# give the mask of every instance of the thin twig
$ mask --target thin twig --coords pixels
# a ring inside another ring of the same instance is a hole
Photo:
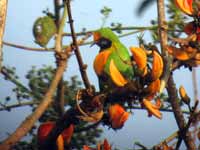
[[[56,34],[55,49],[56,53],[60,53],[62,50],[62,37],[63,31],[65,24],[67,16],[67,9],[65,4],[64,9],[63,15],[61,19],[61,23],[59,24],[58,31],[57,36]]]
[[[175,139],[176,138],[177,138],[179,134],[178,135],[179,131],[175,131],[177,132],[172,133],[170,136],[163,140],[158,144],[152,147],[156,148],[159,147],[163,145],[163,143],[168,143]]]
[[[157,30],[158,26],[156,24],[155,26],[151,26],[141,27],[136,26],[120,27],[115,27],[110,29],[114,31],[121,30],[123,31],[128,30],[135,30],[127,33],[121,34],[120,33],[119,38],[124,37],[140,32],[147,30]],[[17,48],[31,51],[42,52],[53,52],[55,49],[55,47],[47,48],[37,48],[21,45],[8,42],[4,41],[3,40],[3,45],[4,45]],[[86,32],[82,32],[76,33],[76,36],[81,36],[86,35],[94,31],[95,30],[90,30]],[[70,33],[63,33],[62,36],[72,36],[72,34]],[[91,42],[86,42],[88,43],[84,43],[79,46],[81,46],[91,44]],[[65,46],[64,45],[62,49],[67,47]],[[169,29],[166,31],[170,31]]]
[[[16,48],[30,51],[41,52],[54,52],[55,48],[56,47],[44,48],[37,48],[21,45],[12,43],[4,41],[3,40],[3,45],[4,45]],[[138,27],[138,30],[129,32],[128,33],[120,34],[119,37],[120,38],[128,36],[141,32],[142,32],[146,29],[142,29],[142,26],[140,30],[140,27]],[[91,31],[90,31],[86,32],[82,32],[75,34],[79,36],[90,34],[88,33],[91,33]],[[83,44],[78,44],[79,46],[83,46],[87,45],[92,44],[92,41],[88,41],[90,42],[81,43]],[[71,33],[63,33],[69,36],[71,36]],[[69,45],[67,45],[66,47],[66,45],[61,48],[64,49]],[[153,30],[153,27],[152,28]]]
[[[124,108],[128,109],[130,109],[128,108],[135,110],[145,110],[147,109],[140,106],[133,106],[130,108],[129,106]],[[164,108],[160,108],[159,111],[166,112],[171,112],[169,113],[173,112],[173,109]],[[190,112],[186,110],[181,111],[185,114],[188,114],[186,115],[190,114]]]
[[[178,141],[176,147],[176,149],[179,149],[180,146],[182,141],[183,137],[185,137],[187,132],[188,132],[189,129],[194,120],[195,118],[196,120],[195,115],[196,111],[197,112],[198,101],[197,100],[192,110],[187,123],[183,131],[181,132],[180,132]]]
[[[147,30],[151,31],[153,30],[157,30],[158,28],[158,26],[157,25],[154,25],[150,26],[131,26],[115,27],[114,27],[109,28],[113,31],[128,31],[132,30],[135,31],[139,30],[137,31],[143,30],[143,31]],[[84,31],[76,33],[76,36],[82,36],[95,31],[96,30],[87,30],[89,31]],[[165,29],[168,31],[172,31],[175,32],[173,31],[179,32],[183,32],[180,30],[176,30],[168,28],[169,29]],[[64,33],[63,36],[72,36],[72,34],[70,33]],[[173,22],[168,21],[170,22],[166,22],[166,25],[168,25],[172,23]],[[174,25],[174,22],[173,23]]]
[[[4,41],[3,40],[3,44],[7,46],[13,47],[26,50],[39,52],[43,51],[41,52],[51,52],[56,48],[47,48],[49,49],[45,48],[35,48],[21,45],[8,42]]]
[[[9,111],[13,108],[21,107],[24,106],[28,106],[35,105],[39,104],[39,102],[32,100],[34,101],[23,102],[15,104],[9,105],[5,105],[1,107],[3,108],[0,108],[0,111]]]
[[[156,25],[152,26],[144,26],[138,27],[140,26],[134,26],[120,27],[115,27],[109,28],[113,31],[117,31],[122,30],[120,31],[124,31],[128,30],[126,31],[133,30],[144,30],[142,31],[147,30],[155,30],[159,27]],[[89,30],[85,32],[83,31],[84,32],[80,32],[76,33],[76,36],[82,36],[95,31],[96,30]],[[70,33],[64,33],[63,36],[72,36],[72,34]]]
[[[173,112],[174,110],[174,115],[178,126],[181,133],[181,136],[184,131],[185,127],[185,122],[184,117],[179,104],[178,101],[178,96],[176,86],[175,84],[172,76],[171,75],[168,81],[167,91],[169,96],[169,100],[172,106]],[[195,150],[196,148],[195,149],[195,144],[193,140],[192,139],[190,132],[187,130],[185,134],[186,135],[182,137],[184,141],[186,146],[187,146],[187,149],[191,150]]]
[[[91,86],[86,72],[86,68],[87,68],[85,64],[83,62],[79,49],[77,42],[77,40],[73,24],[73,22],[71,10],[71,6],[70,4],[71,0],[66,0],[67,9],[68,13],[68,17],[70,26],[71,34],[72,34],[72,38],[74,50],[79,66],[79,67],[81,74],[83,82],[86,88],[89,89]]]
[[[55,21],[57,28],[59,27],[60,15],[60,0],[54,0],[54,7],[55,17]]]

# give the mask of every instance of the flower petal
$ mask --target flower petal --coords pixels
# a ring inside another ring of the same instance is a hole
[[[64,141],[62,136],[60,135],[59,135],[56,141],[57,146],[57,150],[64,150]]]
[[[68,128],[64,129],[62,133],[61,133],[64,140],[64,142],[65,140],[67,144],[69,144],[71,140],[72,135],[73,135],[74,130],[74,126],[75,125],[71,124],[70,125]]]
[[[120,87],[124,86],[127,82],[127,81],[123,76],[118,70],[113,60],[111,60],[109,68],[110,74],[112,80],[116,85]]]
[[[194,57],[197,51],[195,48],[189,47],[184,46],[180,48],[177,48],[173,46],[167,46],[166,49],[169,53],[170,54],[175,57],[175,58],[179,60],[184,61],[188,60]]]
[[[44,123],[39,126],[37,134],[39,144],[40,143],[42,143],[47,139],[48,135],[54,127],[55,126],[55,122],[46,122]]]
[[[88,147],[90,146],[84,145],[83,148],[83,150],[92,150],[92,148]]]
[[[142,100],[144,101],[142,101],[145,107],[149,112],[155,116],[160,119],[162,119],[162,115],[160,111],[159,110],[156,105],[152,104],[149,100],[145,99]]]
[[[193,5],[193,0],[175,0],[175,2],[178,8],[185,13],[189,15],[192,15],[194,11],[193,10],[192,3]]]
[[[163,71],[164,63],[163,65],[163,60],[161,56],[158,52],[154,50],[153,53],[153,58],[152,67],[151,76],[153,80],[154,81],[158,79],[162,75]]]
[[[188,35],[190,35],[194,33],[195,31],[196,33],[196,28],[194,24],[194,22],[191,22],[187,23],[184,27],[184,32]]]
[[[118,129],[122,127],[127,120],[129,116],[129,113],[125,111],[123,107],[118,104],[113,104],[115,105],[111,105],[109,108],[108,113],[109,111],[109,116],[112,128],[114,129]]]
[[[186,92],[185,88],[181,85],[179,88],[179,94],[181,98],[181,101],[182,99],[184,103],[189,104],[190,103],[190,99]]]
[[[134,61],[135,59],[136,64],[140,70],[141,72],[142,70],[142,76],[145,76],[147,73],[147,57],[146,53],[142,48],[136,47],[130,47],[130,49],[133,55]]]
[[[107,139],[104,139],[104,143],[103,144],[104,150],[111,150],[111,146],[108,142]]]
[[[95,71],[97,75],[101,75],[102,74],[106,63],[111,52],[111,51],[106,50],[104,51],[99,53],[96,57],[94,61],[94,62],[93,66]]]

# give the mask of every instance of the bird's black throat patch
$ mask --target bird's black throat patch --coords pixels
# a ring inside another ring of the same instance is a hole
[[[110,40],[102,37],[102,38],[99,39],[98,42],[95,43],[100,47],[100,51],[102,51],[103,50],[111,47],[112,43]]]

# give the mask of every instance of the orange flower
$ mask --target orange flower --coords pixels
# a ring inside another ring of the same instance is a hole
[[[93,66],[95,71],[97,75],[101,75],[103,73],[105,65],[107,61],[109,56],[110,56],[111,51],[106,50],[104,51],[99,53],[96,57],[94,61],[94,62]]]
[[[42,143],[47,139],[48,135],[54,127],[55,125],[55,123],[53,122],[46,122],[42,124],[39,126],[37,137],[38,135],[38,140],[41,144]]]
[[[62,135],[59,135],[56,141],[57,149],[58,150],[64,150],[64,141]]]
[[[172,146],[168,146],[167,143],[164,143],[163,146],[163,150],[174,150]]]
[[[162,115],[160,111],[159,110],[158,106],[157,106],[153,104],[147,99],[143,99],[143,101],[142,102],[145,107],[148,111],[148,113],[153,115],[160,119],[162,119]]]
[[[68,128],[64,129],[62,133],[61,134],[64,140],[64,142],[65,140],[67,144],[69,144],[71,140],[72,135],[73,135],[74,130],[74,126],[75,125],[71,124],[70,125]]]
[[[193,48],[189,46],[182,46],[181,48],[177,48],[173,46],[167,46],[166,49],[169,53],[170,54],[175,57],[175,58],[179,60],[184,61],[188,60],[194,57],[195,57],[196,53],[197,53],[197,49]]]
[[[184,32],[188,35],[190,35],[195,34],[196,36],[196,41],[200,42],[200,26],[198,25],[197,24],[196,19],[197,21],[200,16],[200,12],[199,9],[197,13],[194,12],[192,5],[193,7],[193,0],[175,0],[175,2],[178,8],[188,15],[193,15],[195,21],[190,22],[186,24],[184,28]]]
[[[83,150],[111,150],[111,146],[108,142],[107,139],[104,139],[103,145],[102,143],[98,143],[96,148],[93,148],[86,145],[83,146]]]
[[[161,108],[163,104],[160,98],[157,98],[156,100],[156,104],[155,104],[159,110]]]
[[[49,134],[55,126],[55,122],[46,122],[42,124],[41,124],[38,130],[38,135],[37,133],[38,139],[38,143],[41,144],[46,140]],[[58,137],[56,142],[57,144],[58,150],[64,150],[64,139],[69,145],[69,143],[71,139],[72,133],[73,135],[74,125],[72,124],[68,127],[70,128],[66,128]]]
[[[200,42],[200,27],[196,25],[195,21],[194,21],[187,23],[184,27],[184,32],[188,35],[190,35],[195,34],[196,36],[196,41]],[[200,17],[200,15],[197,16]]]
[[[143,77],[144,76],[147,74],[147,56],[145,50],[141,48],[137,47],[130,47],[130,49],[133,55],[133,57],[135,61],[137,66],[141,72]]]
[[[104,143],[103,144],[104,150],[111,150],[111,146],[108,142],[107,139],[104,139]]]
[[[84,145],[83,148],[83,150],[94,150],[94,149],[86,145]]]
[[[148,99],[152,99],[159,90],[160,88],[160,80],[158,79],[150,83],[146,89],[145,88],[146,92],[147,90],[148,96],[147,95]]]
[[[112,80],[117,86],[122,87],[128,82],[123,76],[117,68],[113,60],[113,58],[110,62],[109,71],[110,71],[110,75]]]
[[[190,103],[190,99],[186,92],[185,88],[182,86],[180,86],[179,89],[179,94],[181,98],[181,101],[182,99],[184,103],[189,104]]]
[[[123,126],[125,122],[128,118],[129,117],[129,113],[125,111],[123,107],[118,104],[115,104],[110,106],[108,112],[109,110],[109,116],[111,125],[113,129],[118,129],[122,127],[123,127]]]
[[[163,65],[163,60],[161,56],[158,52],[154,50],[152,54],[153,54],[153,58],[152,67],[151,76],[153,80],[153,81],[159,78],[160,78],[161,74],[162,76],[163,71],[164,63]]]
[[[192,15],[194,13],[192,5],[193,4],[193,0],[175,0],[175,3],[180,10],[189,15]]]

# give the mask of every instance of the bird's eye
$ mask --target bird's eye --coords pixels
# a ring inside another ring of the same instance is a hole
[[[36,27],[36,31],[37,33],[41,33],[42,31],[42,25],[40,24],[39,23]]]
[[[101,38],[97,44],[99,45],[101,49],[103,49],[111,47],[112,43],[111,41],[105,38]]]

